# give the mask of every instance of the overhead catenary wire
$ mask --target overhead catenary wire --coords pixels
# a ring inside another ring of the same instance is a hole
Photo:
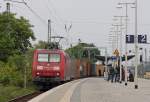
[[[63,20],[60,16],[60,14],[59,16],[51,0],[47,0],[50,5],[51,5],[52,11],[54,11],[54,12],[56,16],[57,21],[59,18],[59,20],[62,25],[66,25],[65,24]]]
[[[111,24],[112,24],[112,22],[108,22],[94,21],[87,20],[85,21],[75,21],[71,20],[73,21],[69,21],[75,24],[101,24],[99,25],[108,24],[106,25]],[[150,23],[140,23],[139,26],[150,26]],[[134,23],[132,22],[127,24],[134,25]]]
[[[36,13],[24,0],[22,0],[23,4],[36,16],[45,26],[47,26],[47,22]]]
[[[44,4],[50,14],[51,17],[50,17],[52,21],[55,21],[55,22],[52,22],[57,25],[57,27],[59,27],[60,29],[64,29],[64,25],[66,24],[63,22],[62,18],[57,13],[55,8],[52,2],[48,0],[43,1],[45,2]],[[58,35],[57,31],[55,29],[53,29],[54,34],[55,33],[55,35]],[[46,1],[48,1],[46,2]],[[46,4],[45,4],[46,3]],[[57,22],[58,22],[58,23]],[[59,24],[59,25],[58,25]]]
[[[49,19],[51,19],[52,23],[55,23],[53,19],[53,18],[57,21],[59,22],[55,15],[53,15],[53,13],[51,9],[50,9],[48,5],[45,4],[49,4],[44,1],[44,4],[49,13]],[[54,35],[59,35],[56,33],[58,32],[54,30],[56,29],[52,28],[52,32],[56,34]]]
[[[38,13],[37,13],[27,4],[28,3],[24,1],[26,0],[19,1],[15,0],[3,0],[6,1],[18,3],[21,3],[25,5],[37,18],[46,26],[47,26],[47,24],[44,19],[39,16]]]
[[[18,1],[13,1],[11,2],[22,3],[35,15],[47,28],[47,22],[45,22],[45,20],[40,16],[39,15],[39,14],[30,7],[27,3],[27,2],[24,1],[26,0],[22,0],[22,2]],[[55,34],[56,36],[57,34],[53,28],[52,30]]]
[[[63,26],[61,28],[63,28],[64,29],[64,26],[66,26],[66,24],[64,23],[63,19],[57,13],[56,9],[55,8],[51,0],[47,0],[48,3],[51,6],[51,9],[49,8],[49,6],[47,6],[47,7],[49,11],[52,15],[54,17],[54,19],[56,19],[56,21],[58,21],[59,24],[62,24]],[[72,28],[69,28],[69,30]],[[68,33],[67,36],[69,36]],[[71,26],[73,25],[71,24]],[[52,9],[52,10],[51,10]],[[57,33],[56,33],[57,34]],[[68,41],[69,41],[69,40]]]
[[[62,24],[62,22],[58,19],[57,15],[52,12],[54,11],[50,9],[48,5],[46,5],[47,9],[48,9],[49,13],[51,13],[52,18],[53,18],[60,24]],[[49,2],[48,4],[50,4]],[[52,6],[51,7],[52,9]],[[65,24],[63,24],[63,25],[64,25]]]
[[[42,22],[45,26],[47,26],[47,22],[45,22],[45,20],[38,15],[39,14],[35,12],[25,1],[26,0],[22,0],[22,4],[23,2],[29,10]],[[56,36],[57,34],[57,33],[53,28],[52,30],[55,34]],[[51,11],[48,6],[47,7],[49,11],[50,13]]]

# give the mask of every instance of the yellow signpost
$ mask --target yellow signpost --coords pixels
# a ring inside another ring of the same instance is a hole
[[[117,56],[119,56],[119,53],[118,49],[116,49],[113,54]]]
[[[118,66],[119,65],[119,61],[118,56],[119,58],[119,52],[117,48],[113,53],[117,58],[116,63],[115,61],[115,66]]]

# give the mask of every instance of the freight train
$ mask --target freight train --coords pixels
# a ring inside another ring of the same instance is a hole
[[[73,62],[69,55],[70,54],[68,54],[62,50],[58,49],[51,50],[47,49],[38,49],[34,51],[33,63],[32,68],[32,75],[34,83],[38,85],[43,85],[48,84],[61,82],[68,81],[74,78],[75,78],[75,74],[74,61]]]

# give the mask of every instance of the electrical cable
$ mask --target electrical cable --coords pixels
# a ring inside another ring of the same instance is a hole
[[[46,24],[45,20],[42,19],[30,6],[23,0],[22,0],[25,5],[37,18],[46,26],[47,26],[47,22]]]
[[[47,0],[51,6],[51,7],[53,10],[56,16],[57,21],[59,19],[61,24],[64,25],[65,25],[65,24],[61,17],[60,18],[60,14],[59,16],[51,0]]]
[[[46,9],[47,9],[51,16],[52,16],[51,20],[53,21],[52,18],[55,18],[57,20],[56,17],[53,14],[49,7],[48,7],[48,5],[46,5],[46,4],[49,4],[44,1],[45,3],[44,3],[45,7],[47,7]],[[57,35],[57,32],[54,29],[52,29],[52,32],[55,33]],[[45,3],[46,3],[46,4]]]

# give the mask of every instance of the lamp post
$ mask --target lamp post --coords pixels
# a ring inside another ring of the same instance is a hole
[[[112,50],[111,48],[112,52],[113,55],[113,51],[115,50],[115,48],[116,44],[115,46],[117,39],[116,41],[117,35],[116,37],[116,32],[112,31],[113,29],[114,31],[114,27],[112,27],[110,32],[109,35],[109,45],[110,43]]]
[[[112,49],[112,53],[113,55],[113,51],[115,50],[115,43],[117,42],[116,38],[117,36],[113,34],[109,34],[109,44],[111,44]]]
[[[120,31],[119,30],[119,26],[121,29],[122,25],[123,24],[118,24],[114,25],[111,26],[115,26],[117,29],[116,28],[117,40],[117,51],[119,48],[119,32],[122,32]],[[117,56],[117,67],[119,63],[119,56]],[[115,48],[115,50],[116,50],[116,49]],[[120,54],[120,56],[121,56],[121,55]]]
[[[114,45],[113,48],[114,46],[113,51],[114,52],[117,48],[118,50],[118,40],[119,40],[118,36],[120,31],[118,29],[119,26],[117,26],[116,25],[117,29],[116,31],[109,31],[114,33],[114,35],[110,35],[110,37],[113,37],[112,41],[113,40],[112,44]]]
[[[137,74],[138,60],[138,36],[137,31],[138,33],[137,29],[138,31],[137,22],[137,2],[138,4],[137,0],[135,2],[135,79],[134,77],[135,85],[135,89],[138,89],[138,81]]]
[[[121,67],[122,63],[122,25],[123,27],[122,20],[123,18],[127,16],[115,16],[113,17],[120,18],[120,27],[121,25],[120,33],[121,31],[120,36],[120,83],[122,83],[122,65]]]
[[[119,28],[119,27],[123,25],[117,24],[113,25],[115,24],[111,25],[116,27],[116,31],[113,32],[116,32],[117,42],[117,48],[118,50],[119,40],[119,36],[118,38],[119,34],[119,31],[120,33]]]
[[[128,5],[133,5],[135,3],[118,3],[118,5],[125,5],[126,11],[126,17],[125,15],[126,19],[126,30],[125,39],[128,32],[128,20],[127,22],[128,14]],[[127,48],[127,44],[125,40],[125,86],[127,86],[127,53],[128,55]],[[123,7],[119,7],[117,8],[121,8]]]

